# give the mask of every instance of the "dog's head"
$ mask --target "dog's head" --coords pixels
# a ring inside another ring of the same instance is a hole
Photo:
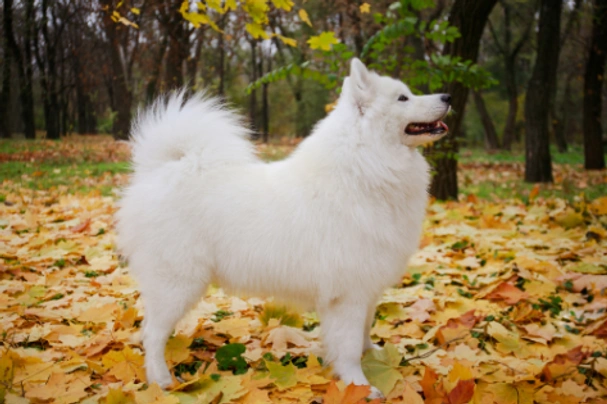
[[[449,112],[451,97],[447,94],[436,94],[420,96],[414,95],[405,84],[398,80],[381,76],[368,70],[364,64],[358,59],[354,58],[351,62],[350,76],[344,81],[341,97],[348,103],[353,103],[359,113],[376,126],[381,126],[385,135],[391,138],[398,137],[403,144],[412,147],[435,141],[444,136],[448,130],[447,126],[440,120]]]

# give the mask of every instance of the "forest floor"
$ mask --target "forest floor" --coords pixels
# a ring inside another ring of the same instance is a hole
[[[212,287],[204,300],[181,322],[167,346],[166,357],[176,378],[170,393],[145,384],[139,329],[143,313],[136,286],[114,250],[113,218],[119,188],[128,182],[128,145],[101,136],[72,138],[64,141],[0,141],[0,330],[3,347],[0,360],[0,403],[71,403],[76,402],[135,403],[352,403],[363,402],[368,389],[336,383],[322,363],[319,322],[314,313],[297,314],[256,297],[244,300]],[[579,149],[554,157],[555,184],[536,186],[522,183],[523,167],[522,153],[488,153],[478,150],[462,150],[460,161],[460,202],[432,202],[428,207],[422,242],[401,283],[385,293],[379,305],[371,337],[385,349],[366,353],[362,361],[369,380],[384,392],[390,403],[552,403],[607,403],[607,249],[607,172],[583,172]],[[284,142],[280,145],[258,146],[262,158],[275,161],[288,155],[295,145]]]

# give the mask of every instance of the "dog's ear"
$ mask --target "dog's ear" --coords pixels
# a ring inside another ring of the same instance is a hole
[[[350,71],[350,75],[344,83],[344,88],[346,86],[361,110],[371,98],[371,92],[374,90],[371,82],[372,78],[371,74],[364,64],[357,58],[353,58],[351,62]]]
[[[356,86],[361,92],[369,89],[370,85],[371,78],[369,72],[365,65],[357,58],[353,58],[351,62],[350,71],[351,84]]]

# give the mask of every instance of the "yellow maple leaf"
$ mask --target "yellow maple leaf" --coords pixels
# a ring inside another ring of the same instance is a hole
[[[214,328],[216,332],[222,334],[229,335],[235,338],[243,337],[251,334],[250,325],[250,320],[245,318],[231,318],[229,319],[225,319],[215,324]]]
[[[331,50],[331,45],[339,43],[339,40],[335,37],[335,33],[331,31],[326,31],[317,36],[312,36],[307,42],[310,46],[311,49],[319,49],[327,51]]]
[[[192,344],[193,338],[179,334],[174,337],[169,339],[166,346],[165,353],[165,359],[170,362],[177,364],[183,362],[189,358],[190,354],[189,346]]]
[[[266,39],[269,37],[262,26],[260,24],[256,23],[247,23],[245,26],[246,31],[254,38],[256,39],[261,38]]]
[[[245,0],[242,5],[242,9],[252,18],[255,23],[261,24],[267,21],[267,14],[269,7],[266,0]]]
[[[291,363],[285,366],[280,363],[271,362],[266,360],[265,362],[270,374],[270,378],[274,379],[274,384],[281,390],[287,389],[296,385],[297,381],[296,372],[297,368]]]
[[[593,214],[598,215],[607,215],[607,196],[606,196],[595,199],[591,204],[590,202],[589,209]]]
[[[455,383],[459,380],[468,380],[474,377],[471,369],[468,367],[457,362],[456,362],[451,370],[448,375],[449,382]]]
[[[84,390],[89,387],[92,383],[89,376],[85,372],[79,371],[71,374],[59,373],[53,373],[46,383],[29,389],[26,393],[26,398],[45,401],[52,399],[54,403],[70,403],[77,402],[88,395],[88,392]]]
[[[172,396],[164,392],[156,383],[150,385],[147,390],[136,392],[135,394],[136,404],[179,404],[180,402],[179,398],[175,396]]]
[[[221,13],[223,13],[223,8],[221,5],[221,0],[206,0],[206,5],[210,8],[215,10]]]
[[[312,24],[309,18],[309,16],[306,10],[302,8],[298,12],[299,18],[304,22],[311,27],[312,27]]]
[[[103,356],[102,361],[104,368],[108,370],[108,374],[112,375],[118,379],[125,382],[130,382],[136,379],[142,381],[146,380],[143,366],[144,364],[144,360],[143,356],[135,352],[128,346],[123,351],[111,351]]]
[[[286,11],[290,11],[292,8],[294,4],[293,1],[289,0],[272,0],[272,2],[276,8],[280,9],[284,9]]]
[[[236,0],[226,0],[224,7],[224,12],[228,11],[229,10],[235,10],[237,9],[237,5]]]
[[[297,42],[295,39],[286,37],[281,35],[277,35],[278,38],[285,44],[292,47],[296,47],[297,46]]]
[[[370,4],[365,2],[359,6],[360,11],[362,14],[369,13],[370,11]]]
[[[105,399],[105,404],[131,404],[135,403],[135,399],[132,394],[126,393],[119,389],[114,389],[110,388],[108,394]]]

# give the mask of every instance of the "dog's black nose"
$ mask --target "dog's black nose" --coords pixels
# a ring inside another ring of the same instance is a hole
[[[445,94],[441,95],[441,101],[442,101],[448,104],[451,102],[451,95],[449,94]]]

